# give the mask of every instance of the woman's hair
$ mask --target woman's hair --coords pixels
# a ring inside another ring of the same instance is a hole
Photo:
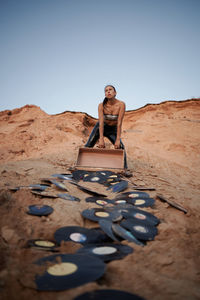
[[[108,100],[106,97],[105,97],[103,101],[103,106],[105,106]],[[113,88],[116,93],[116,90],[114,86],[110,85],[106,85],[104,89],[105,92],[105,89],[109,86]]]

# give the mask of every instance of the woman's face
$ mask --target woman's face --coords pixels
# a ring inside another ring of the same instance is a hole
[[[116,92],[112,86],[107,86],[105,89],[105,97],[109,99],[111,99],[115,97],[116,96]]]

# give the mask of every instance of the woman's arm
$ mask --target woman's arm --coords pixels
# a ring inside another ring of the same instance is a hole
[[[125,103],[123,102],[120,103],[120,108],[118,116],[117,129],[117,135],[114,147],[115,149],[119,149],[120,147],[120,140],[121,136],[122,122],[124,117],[125,111]]]
[[[104,137],[104,123],[103,108],[103,103],[100,103],[98,107],[99,124],[99,136],[100,134],[99,143],[99,148],[105,148]]]

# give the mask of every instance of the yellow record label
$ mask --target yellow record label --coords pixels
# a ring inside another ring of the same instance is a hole
[[[96,212],[95,215],[99,217],[107,217],[110,215],[106,212]]]
[[[99,204],[105,205],[108,204],[106,201],[102,200],[97,200],[96,203]]]
[[[141,199],[137,199],[137,201],[136,199],[134,204],[136,205],[140,205],[145,203],[145,200]]]
[[[56,245],[52,242],[50,241],[46,241],[44,240],[42,241],[35,241],[35,245],[39,246],[48,247],[52,247]]]
[[[64,276],[69,275],[75,272],[79,268],[73,263],[64,262],[62,263],[56,264],[48,268],[47,271],[50,275],[57,276]]]

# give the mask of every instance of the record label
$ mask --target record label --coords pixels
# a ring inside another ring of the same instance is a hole
[[[100,178],[98,177],[92,177],[91,180],[92,182],[96,182],[100,180]]]
[[[36,242],[35,240],[35,245],[45,247],[54,247],[55,245],[55,243],[49,241],[41,240],[37,240]]]
[[[101,217],[106,218],[104,217],[109,217],[109,213],[100,211],[99,212],[95,212],[95,214],[97,217]]]
[[[67,262],[63,262],[63,263],[56,264],[48,268],[47,271],[50,275],[57,276],[64,276],[69,275],[77,271],[78,267],[75,264]]]
[[[123,204],[128,202],[125,200],[116,200],[115,203],[119,204]]]
[[[145,200],[141,199],[136,199],[134,203],[134,205],[141,205],[145,203]]]
[[[145,227],[141,226],[133,226],[133,230],[134,228],[135,230],[143,233],[147,233],[148,231]]]
[[[96,200],[96,203],[100,205],[107,205],[109,203],[103,200]]]
[[[141,220],[145,220],[146,218],[146,216],[145,215],[140,213],[136,213],[135,215],[134,213],[134,217]]]
[[[86,241],[87,237],[83,234],[76,232],[71,234],[70,234],[69,238],[73,241],[76,242],[80,242],[81,243]]]
[[[93,253],[99,255],[107,255],[112,254],[118,251],[117,250],[117,249],[113,247],[103,246],[101,247],[97,247],[92,250]]]

